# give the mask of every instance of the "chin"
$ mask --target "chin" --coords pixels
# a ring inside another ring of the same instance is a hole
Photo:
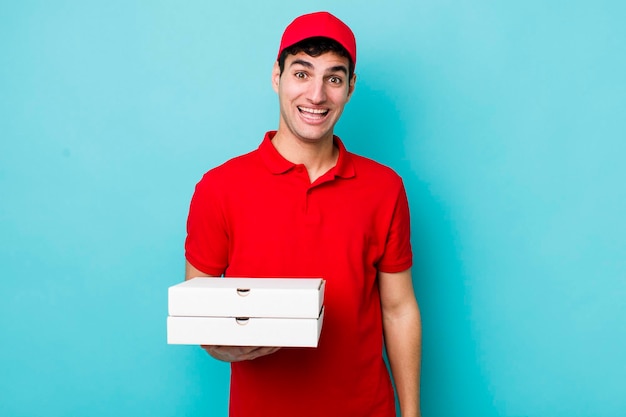
[[[326,134],[322,135],[298,135],[299,138],[303,141],[309,143],[315,143],[323,141],[324,139],[328,137],[328,136],[329,135]],[[330,136],[332,137],[332,133]]]
[[[303,141],[310,142],[318,142],[330,137],[332,138],[333,134],[333,130],[318,130],[302,129],[298,135]]]

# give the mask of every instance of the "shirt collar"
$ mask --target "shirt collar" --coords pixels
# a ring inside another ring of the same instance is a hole
[[[270,171],[274,174],[283,174],[297,166],[283,157],[276,149],[272,143],[272,139],[275,135],[277,131],[270,131],[266,133],[264,138],[258,149],[263,162]],[[355,170],[351,155],[346,149],[340,138],[334,135],[334,144],[338,147],[339,153],[337,164],[328,172],[336,177],[347,178],[355,177]]]

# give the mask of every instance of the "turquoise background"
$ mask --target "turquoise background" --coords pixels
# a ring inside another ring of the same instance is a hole
[[[424,416],[603,417],[626,415],[626,87],[626,3],[618,1],[318,1],[313,4],[267,0],[262,2],[156,1],[1,1],[0,11],[0,416],[226,416],[229,367],[210,359],[198,347],[166,345],[167,287],[183,280],[183,246],[187,209],[194,185],[206,170],[233,156],[256,148],[265,131],[277,127],[277,100],[270,84],[270,74],[282,29],[298,14],[327,8],[351,25],[358,39],[357,89],[336,131],[350,149],[390,165],[404,177],[412,211],[415,288],[424,319],[423,406]]]

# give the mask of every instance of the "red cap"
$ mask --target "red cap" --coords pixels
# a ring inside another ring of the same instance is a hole
[[[343,22],[328,12],[318,12],[307,14],[297,17],[293,22],[288,25],[283,34],[280,45],[278,54],[279,58],[283,50],[303,40],[314,37],[324,37],[329,38],[337,42],[346,49],[352,61],[354,66],[356,66],[356,42],[355,37],[351,29]]]

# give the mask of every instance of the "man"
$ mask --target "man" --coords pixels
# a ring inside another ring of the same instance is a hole
[[[333,130],[355,88],[356,43],[351,29],[330,13],[320,12],[298,17],[285,29],[272,75],[272,84],[279,97],[280,112],[278,130],[267,134],[257,150],[233,159],[207,173],[197,185],[190,207],[186,245],[186,279],[201,276],[252,277],[320,277],[326,279],[325,316],[318,349],[258,347],[202,346],[212,357],[231,363],[230,417],[274,417],[395,416],[394,392],[383,357],[383,340],[387,353],[403,417],[419,416],[419,386],[421,335],[420,314],[413,291],[410,269],[412,264],[408,205],[402,181],[392,170],[368,159],[349,153]]]

